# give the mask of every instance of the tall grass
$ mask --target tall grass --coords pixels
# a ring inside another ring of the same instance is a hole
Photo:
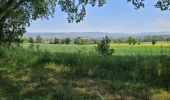
[[[129,97],[136,99],[151,99],[158,92],[153,92],[154,89],[160,89],[169,94],[170,84],[170,53],[167,52],[167,48],[163,47],[155,47],[159,49],[159,54],[155,53],[155,51],[147,52],[143,54],[139,52],[136,52],[130,55],[130,53],[126,55],[122,54],[116,54],[112,56],[107,56],[103,57],[99,55],[91,49],[83,48],[84,49],[79,48],[75,50],[68,52],[55,52],[48,50],[48,46],[44,49],[39,50],[35,49],[26,48],[11,46],[9,47],[0,47],[0,79],[3,81],[0,81],[0,99],[31,99],[40,100],[44,99],[63,100],[99,100],[100,98],[111,99],[115,98],[118,99],[125,99]],[[165,98],[169,98],[167,95]],[[72,48],[75,46],[71,46]],[[144,50],[144,48],[141,49]]]

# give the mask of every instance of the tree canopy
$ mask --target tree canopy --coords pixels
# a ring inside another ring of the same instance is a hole
[[[105,4],[107,0],[0,0],[0,44],[4,42],[6,43],[15,41],[20,37],[26,32],[26,27],[30,25],[30,22],[37,19],[42,18],[48,19],[50,15],[52,17],[55,12],[56,5],[60,6],[61,10],[62,11],[68,14],[68,15],[67,19],[69,23],[75,22],[79,23],[78,22],[82,21],[86,14],[86,9],[85,9],[87,5],[95,6],[96,5],[100,7],[104,5]],[[160,8],[162,10],[169,10],[170,0],[157,0],[156,4],[155,5],[156,8]],[[136,9],[138,9],[145,6],[144,3],[145,0],[126,0],[131,3],[135,6]]]

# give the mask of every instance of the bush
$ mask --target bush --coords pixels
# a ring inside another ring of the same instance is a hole
[[[155,45],[157,41],[157,39],[153,37],[151,39],[152,44]]]
[[[34,43],[34,40],[31,36],[29,39],[29,43]]]
[[[106,37],[102,39],[102,40],[97,43],[96,51],[101,55],[104,56],[109,56],[113,54],[115,52],[114,49],[110,49],[110,43],[111,43],[110,39],[106,36]]]

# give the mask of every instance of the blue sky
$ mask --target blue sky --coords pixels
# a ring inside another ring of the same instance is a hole
[[[28,32],[110,32],[114,33],[119,32],[131,33],[142,32],[151,32],[166,31],[170,31],[170,11],[161,11],[158,9],[154,8],[153,4],[154,5],[156,0],[147,0],[145,1],[146,5],[146,7],[138,10],[135,10],[133,5],[125,1],[128,1],[126,0],[107,0],[107,3],[102,7],[95,7],[87,6],[87,12],[86,16],[82,22],[80,23],[67,23],[67,14],[66,14],[59,9],[59,7],[56,8],[56,11],[53,19],[51,16],[49,20],[41,20],[41,19],[32,22],[30,27],[26,28]]]

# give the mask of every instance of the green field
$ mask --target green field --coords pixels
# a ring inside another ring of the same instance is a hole
[[[36,44],[33,49],[29,48],[29,44],[23,44],[23,47],[11,46],[0,47],[0,100],[22,100],[26,99],[35,100],[116,100],[150,100],[169,100],[170,98],[170,44],[165,43],[163,44],[157,44],[154,46],[150,44],[133,45],[129,46],[128,44],[111,44],[111,48],[115,48],[115,53],[111,56],[107,56],[103,57],[97,54],[95,50],[95,45],[64,45],[44,44],[40,44],[40,48],[36,49]]]
[[[168,44],[169,43],[164,43],[162,44],[158,44],[154,46],[151,44],[132,45],[124,44],[111,44],[111,48],[115,49],[115,51],[114,55],[139,55],[137,54],[144,55],[159,55],[163,52],[167,54],[170,54],[170,43]],[[80,51],[88,53],[89,52],[93,52],[93,53],[97,52],[95,50],[95,46],[97,45],[71,45],[55,44],[38,44],[40,45],[40,49],[43,50],[47,50],[51,52],[69,53],[76,53]],[[29,46],[29,44],[24,44],[24,47],[28,48]]]

